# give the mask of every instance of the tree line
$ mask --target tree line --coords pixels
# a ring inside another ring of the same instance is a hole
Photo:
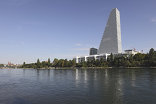
[[[0,64],[0,67],[4,67],[4,64]]]
[[[41,63],[39,59],[38,58],[36,63],[34,63],[26,64],[25,61],[21,67],[24,68],[45,68],[56,67],[54,68],[59,67],[75,67],[76,65],[76,64],[75,60],[60,59],[55,58],[52,63],[50,60],[50,59],[49,57],[48,61],[42,61]]]
[[[61,59],[57,59],[55,58],[52,63],[49,58],[48,61],[44,61],[40,62],[39,58],[36,63],[26,64],[25,61],[21,67],[24,68],[43,68],[56,67],[54,68],[59,67],[156,67],[156,52],[152,47],[149,52],[147,54],[143,53],[138,53],[134,55],[130,55],[128,56],[126,55],[116,56],[112,54],[107,58],[107,60],[102,59],[98,60],[93,59],[91,60],[86,61],[88,62],[84,62],[76,63],[77,62],[73,59],[74,60]]]

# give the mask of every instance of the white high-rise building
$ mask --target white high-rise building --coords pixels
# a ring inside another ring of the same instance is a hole
[[[123,55],[119,53],[122,53],[121,35],[120,18],[120,13],[118,9],[116,8],[114,8],[111,12],[108,19],[107,24],[105,28],[105,30],[100,44],[97,54],[91,54],[88,56],[79,56],[81,57],[77,56],[75,59],[77,63],[78,63],[90,60],[100,60],[102,59],[107,60],[108,56],[112,53],[118,55]]]
[[[120,18],[120,13],[118,9],[116,8],[114,8],[111,12],[108,19],[107,24],[105,28],[105,29],[101,42],[99,47],[98,54],[107,54],[105,53],[111,54],[109,53],[117,54],[122,52],[121,36]]]

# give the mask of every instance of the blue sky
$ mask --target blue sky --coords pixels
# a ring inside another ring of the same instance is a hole
[[[40,60],[47,60],[47,58],[66,58],[70,59],[78,55],[88,55],[90,47],[94,47],[98,48],[103,34],[104,30],[110,11],[114,8],[118,8],[120,12],[121,22],[122,42],[123,50],[128,49],[135,48],[138,50],[144,50],[145,53],[152,47],[156,49],[156,5],[156,0],[0,0],[0,45],[1,49],[0,54],[0,63],[6,63],[9,61],[19,64],[26,60],[26,63],[36,62],[37,58],[40,58]]]

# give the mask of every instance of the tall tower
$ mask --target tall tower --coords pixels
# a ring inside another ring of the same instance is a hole
[[[120,13],[118,9],[117,8],[113,8],[111,12],[108,19],[107,24],[105,28],[105,29],[101,42],[99,47],[98,54],[113,53],[113,54],[116,53],[121,53],[122,51],[121,38],[121,34],[120,19]]]

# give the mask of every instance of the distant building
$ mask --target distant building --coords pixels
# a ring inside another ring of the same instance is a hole
[[[134,49],[128,49],[130,50],[125,50],[125,54],[132,55],[134,55],[138,53],[142,53],[138,51],[137,51]]]
[[[94,48],[90,48],[90,54],[88,55],[96,55],[98,50],[99,49]]]
[[[8,62],[7,66],[14,66],[14,64],[10,62]]]

